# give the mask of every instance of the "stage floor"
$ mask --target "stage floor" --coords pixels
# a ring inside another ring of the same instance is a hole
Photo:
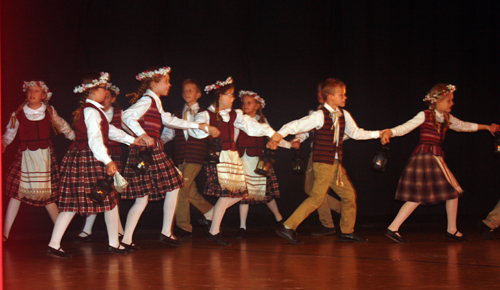
[[[232,246],[222,247],[206,240],[200,228],[196,226],[193,239],[183,240],[180,247],[171,247],[158,241],[159,230],[138,230],[134,241],[143,250],[124,255],[107,254],[107,240],[105,231],[99,230],[94,241],[80,244],[70,243],[73,232],[68,232],[62,244],[64,249],[73,254],[72,258],[62,259],[47,255],[45,251],[50,235],[37,233],[14,237],[4,247],[4,289],[233,289],[488,289],[499,289],[500,285],[500,237],[494,236],[493,240],[485,241],[473,225],[466,226],[463,230],[469,233],[469,241],[460,243],[446,240],[443,225],[418,224],[405,226],[401,229],[402,235],[411,242],[407,244],[396,244],[384,236],[384,227],[365,225],[358,228],[358,233],[368,238],[369,242],[360,244],[339,242],[336,236],[310,236],[313,226],[301,227],[299,234],[306,244],[297,246],[289,244],[274,233],[274,225],[249,230],[245,239],[235,239],[236,229],[225,229],[225,238]]]

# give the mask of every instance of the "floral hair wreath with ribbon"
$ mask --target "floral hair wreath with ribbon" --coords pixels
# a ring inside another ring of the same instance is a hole
[[[151,78],[154,76],[161,75],[166,75],[170,73],[171,72],[171,68],[167,66],[163,67],[153,71],[146,71],[142,72],[136,76],[136,79],[139,81],[143,81],[144,79]]]
[[[100,75],[101,75],[99,79],[95,79],[91,81],[93,82],[89,84],[83,84],[74,88],[73,92],[76,93],[82,93],[88,90],[89,89],[99,86],[100,84],[104,84],[108,83],[109,79],[109,73],[105,72],[101,72]]]
[[[29,87],[33,86],[37,86],[41,88],[46,93],[47,97],[46,99],[48,100],[51,98],[52,94],[46,84],[42,81],[29,81],[31,82],[24,81],[23,88],[23,92],[26,92]]]
[[[446,90],[445,90],[441,92],[432,94],[433,95],[427,94],[423,100],[425,102],[430,102],[431,104],[436,102],[438,97],[443,96],[449,93],[456,91],[456,86],[452,85],[453,84],[450,84],[446,85]]]
[[[117,97],[120,93],[120,89],[116,86],[111,83],[107,83],[106,89],[111,90],[116,94]]]
[[[224,82],[218,81],[214,84],[209,85],[204,88],[204,90],[207,94],[211,91],[219,88],[233,83],[233,80],[231,76],[229,76]]]
[[[262,108],[265,108],[265,100],[262,98],[256,93],[252,91],[247,91],[241,90],[239,93],[239,97],[241,98],[244,96],[248,96],[252,97],[258,102],[259,102]]]

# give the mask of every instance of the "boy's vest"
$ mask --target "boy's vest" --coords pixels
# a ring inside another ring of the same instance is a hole
[[[188,136],[188,140],[185,139],[184,130],[182,129],[175,129],[175,136],[174,140],[175,144],[175,150],[174,161],[176,165],[181,165],[184,161],[187,163],[205,164],[205,160],[207,149],[207,144],[208,140],[206,138],[202,139],[198,139]],[[174,112],[175,116],[182,119],[182,110]],[[197,112],[203,112],[205,109],[201,109]]]
[[[342,164],[342,158],[343,152],[342,147],[345,128],[345,119],[343,110],[339,108],[343,115],[339,117],[337,126],[339,126],[339,138],[338,145],[335,144],[333,139],[334,137],[334,130],[332,118],[329,111],[324,107],[320,108],[324,115],[324,125],[319,129],[315,130],[314,142],[313,149],[313,162],[318,162],[330,164],[333,164],[335,160],[335,155],[338,154],[339,163]]]

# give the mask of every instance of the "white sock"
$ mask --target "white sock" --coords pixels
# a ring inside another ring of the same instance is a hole
[[[167,192],[164,203],[163,212],[163,225],[161,233],[166,236],[169,237],[173,238],[172,231],[173,222],[177,205],[178,195],[180,189],[178,188],[172,191],[168,192]]]
[[[148,195],[136,199],[134,205],[130,209],[127,217],[124,234],[122,242],[126,244],[132,244],[132,237],[138,222],[142,214],[148,203]]]
[[[240,216],[240,228],[242,228],[246,230],[246,222],[248,214],[249,208],[249,204],[241,204],[241,202],[239,206]]]
[[[55,223],[50,242],[49,241],[49,246],[57,250],[61,248],[60,243],[64,234],[73,218],[75,214],[75,212],[61,212],[58,216]]]
[[[241,200],[243,198],[241,198],[220,197],[217,202],[213,208],[213,216],[212,223],[210,231],[210,234],[215,235],[217,235],[220,231],[220,225],[226,210],[228,208]]]
[[[275,199],[274,198],[271,202],[267,203],[268,208],[269,208],[274,215],[277,222],[281,221],[282,219],[282,215],[280,213]]]
[[[82,231],[79,235],[81,237],[85,237],[92,234],[92,228],[96,219],[97,214],[91,214],[86,218],[84,227]]]

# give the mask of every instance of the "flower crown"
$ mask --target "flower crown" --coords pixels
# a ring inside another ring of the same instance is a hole
[[[116,94],[117,97],[120,93],[120,89],[116,86],[111,83],[107,83],[106,89],[111,90]]]
[[[214,84],[209,85],[204,88],[204,90],[207,94],[211,91],[219,88],[233,83],[233,80],[231,76],[229,76],[224,82],[218,81]]]
[[[265,108],[265,100],[262,98],[256,93],[252,91],[247,91],[241,90],[239,93],[239,97],[242,98],[244,96],[248,96],[253,97],[256,101],[260,103],[262,108]]]
[[[52,94],[49,89],[43,81],[29,81],[31,82],[24,81],[23,88],[23,92],[26,92],[29,87],[33,86],[37,86],[43,89],[44,92],[46,93],[47,97],[46,99],[48,100],[51,98]]]
[[[101,72],[100,75],[101,75],[99,79],[95,79],[91,81],[93,82],[89,84],[83,84],[74,88],[73,92],[76,93],[82,93],[88,90],[88,89],[96,87],[100,85],[101,84],[106,84],[109,80],[109,73],[105,72]]]
[[[136,76],[137,81],[141,81],[147,78],[152,78],[153,76],[162,75],[166,75],[171,72],[171,68],[167,66],[163,67],[153,71],[146,71],[142,72]]]
[[[430,102],[431,104],[436,102],[438,97],[443,96],[449,93],[456,91],[456,87],[454,85],[450,84],[448,84],[445,90],[441,92],[432,94],[433,95],[427,94],[423,100],[425,102]]]

